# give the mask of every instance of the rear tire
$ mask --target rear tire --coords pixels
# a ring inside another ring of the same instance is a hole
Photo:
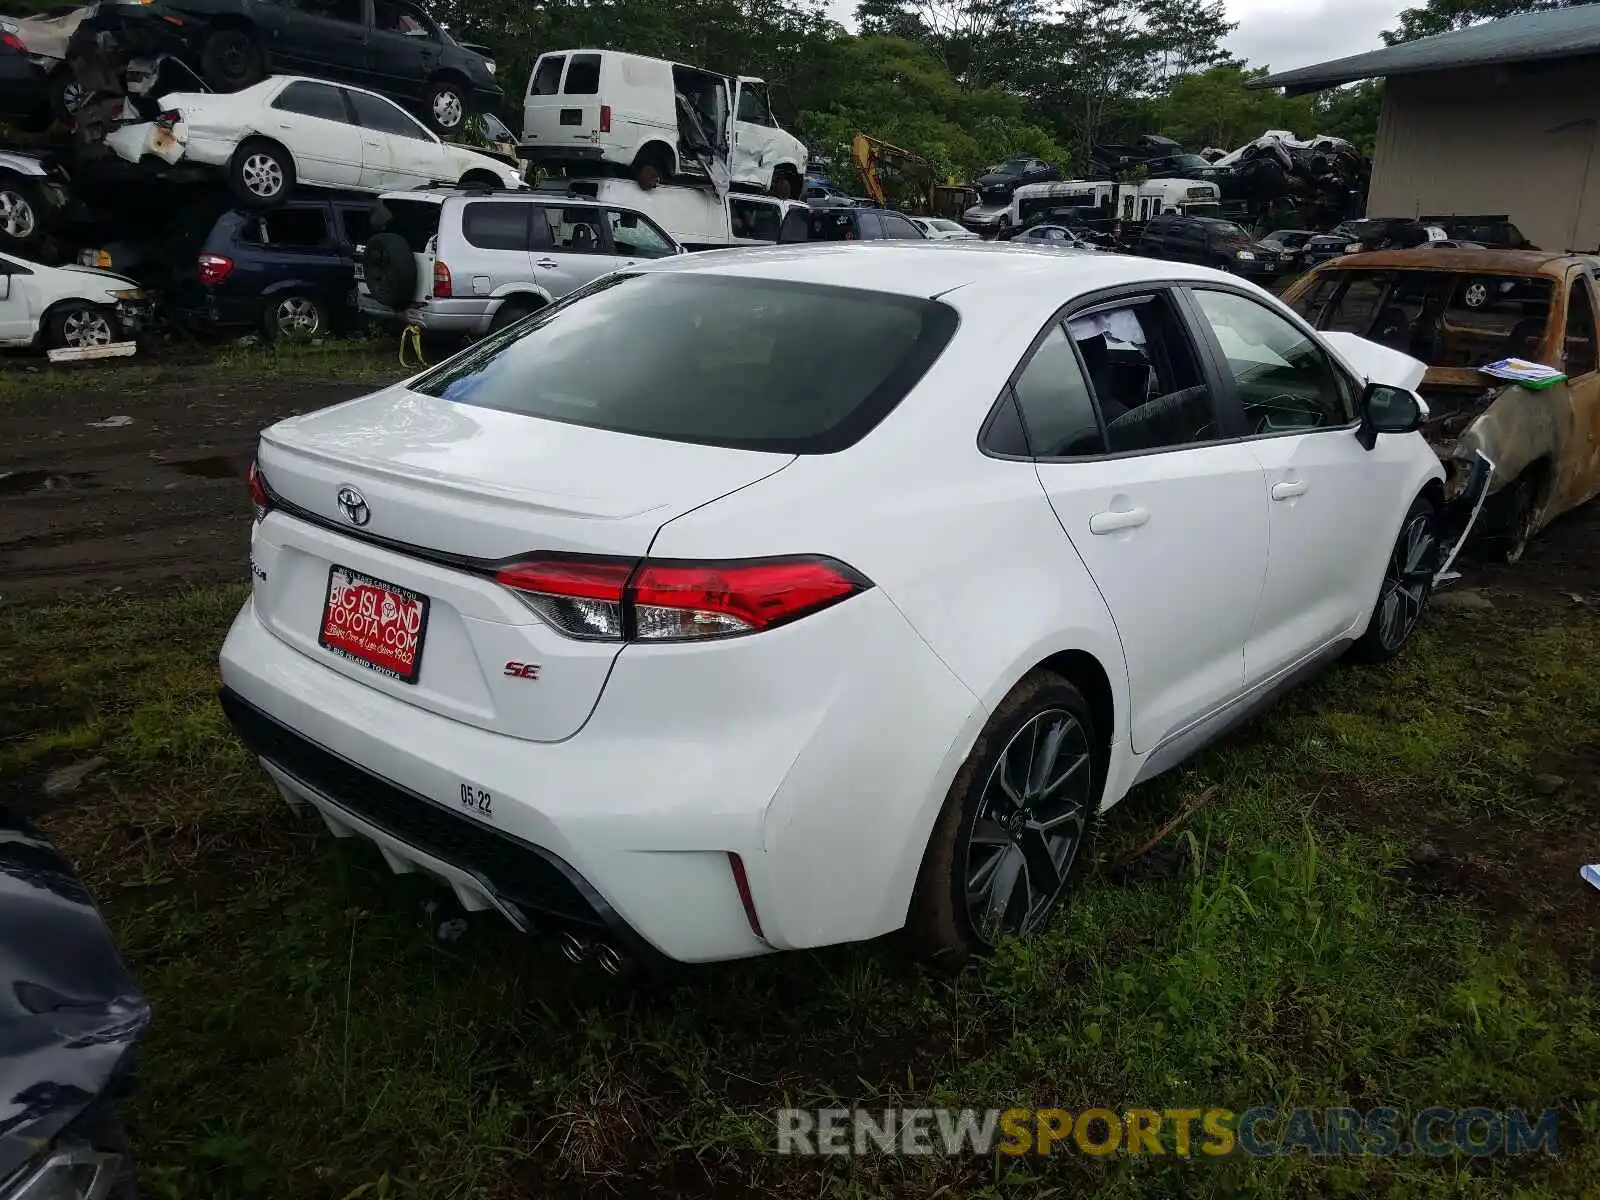
[[[467,86],[455,80],[440,80],[430,87],[424,102],[424,115],[429,127],[442,135],[454,135],[462,130],[471,111],[470,92]]]
[[[990,950],[1005,936],[1030,936],[1042,930],[1091,865],[1103,784],[1104,749],[1085,698],[1073,684],[1056,674],[1038,670],[1025,678],[993,713],[952,784],[925,851],[908,915],[906,934],[917,955],[955,965]]]
[[[200,49],[201,76],[209,86],[220,92],[235,92],[255,85],[266,77],[264,58],[261,48],[252,32],[246,29],[224,28],[208,35]]]
[[[1434,577],[1440,565],[1441,547],[1437,531],[1437,508],[1426,496],[1418,496],[1408,511],[1386,566],[1378,599],[1366,630],[1350,652],[1355,661],[1368,664],[1381,664],[1396,658],[1420,623],[1431,598]]]
[[[1497,558],[1509,565],[1515,565],[1523,559],[1535,532],[1542,479],[1538,468],[1533,468],[1526,471],[1496,499],[1501,502],[1496,505],[1494,527],[1499,539]]]
[[[9,173],[0,175],[0,246],[31,258],[44,239],[47,231],[47,210],[43,192],[33,180]]]
[[[294,189],[295,173],[292,158],[284,147],[267,139],[254,138],[243,142],[234,152],[228,168],[229,187],[236,200],[246,207],[259,208],[271,207],[286,201]]]
[[[263,309],[263,331],[267,340],[274,343],[306,341],[329,334],[331,322],[329,307],[322,298],[311,293],[295,292],[286,294],[280,293],[265,298]]]
[[[518,300],[506,302],[497,310],[489,328],[489,333],[496,333],[539,310],[542,306],[531,302]]]

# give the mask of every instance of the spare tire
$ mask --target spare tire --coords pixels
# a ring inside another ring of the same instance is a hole
[[[408,307],[414,300],[418,274],[416,262],[409,244],[402,235],[394,233],[378,233],[365,242],[363,258],[364,277],[371,295],[379,303],[393,309]]]

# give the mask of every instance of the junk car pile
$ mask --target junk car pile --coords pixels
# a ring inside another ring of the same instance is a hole
[[[490,49],[459,38],[419,8],[392,0],[153,0],[149,3],[109,2],[0,24],[0,50],[15,58],[14,87],[0,90],[11,123],[40,127],[55,139],[49,153],[0,153],[0,345],[92,349],[142,333],[153,315],[193,329],[257,329],[270,338],[320,335],[375,315],[416,324],[462,296],[437,248],[438,227],[414,228],[418,214],[439,216],[450,193],[484,199],[455,209],[473,251],[500,255],[496,270],[457,285],[490,304],[484,322],[446,323],[452,333],[481,332],[512,294],[522,314],[625,262],[705,246],[777,242],[789,216],[787,240],[805,240],[805,148],[772,117],[763,81],[609,51],[561,51],[542,56],[528,80],[520,139],[494,111],[505,99]],[[527,193],[528,160],[559,176],[543,189],[548,203],[507,208],[512,193]],[[365,242],[387,232],[387,251],[376,263],[379,300],[362,277]],[[399,219],[383,198],[425,191],[435,200]]]

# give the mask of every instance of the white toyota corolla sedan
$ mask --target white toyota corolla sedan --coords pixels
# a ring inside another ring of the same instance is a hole
[[[254,469],[253,592],[222,647],[223,705],[288,799],[316,807],[335,832],[370,838],[393,868],[439,875],[469,909],[495,909],[523,928],[553,920],[601,952],[706,961],[862,939],[905,928],[925,952],[966,954],[1039,929],[1087,866],[1099,813],[1345,650],[1375,661],[1397,653],[1423,613],[1439,563],[1442,470],[1419,433],[1421,363],[1352,337],[1321,337],[1260,288],[1203,268],[1117,256],[895,242],[743,250],[679,257],[607,277],[400,385],[266,429]]]

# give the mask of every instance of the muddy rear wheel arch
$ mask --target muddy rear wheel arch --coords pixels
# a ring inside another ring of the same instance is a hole
[[[641,187],[647,190],[667,181],[677,173],[677,160],[673,150],[666,142],[651,140],[641,146],[635,155],[632,167],[634,177]]]

